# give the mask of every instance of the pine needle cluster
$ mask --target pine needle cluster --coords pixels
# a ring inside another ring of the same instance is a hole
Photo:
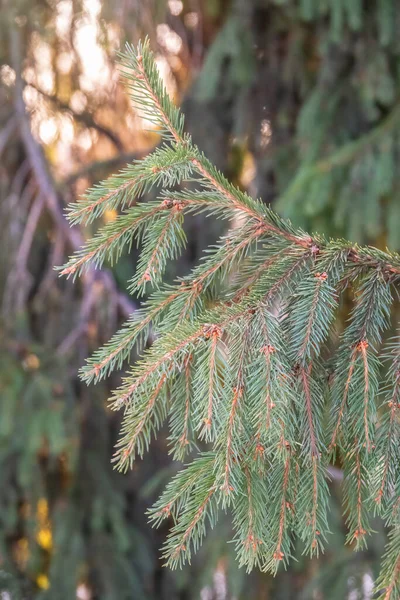
[[[142,248],[136,272],[130,283],[131,293],[147,296],[142,306],[113,338],[90,358],[80,374],[87,383],[99,381],[121,366],[134,349],[142,353],[111,398],[111,408],[123,411],[122,432],[114,457],[116,467],[124,472],[147,450],[150,441],[167,419],[170,427],[170,451],[175,459],[189,462],[167,486],[149,516],[156,525],[170,518],[172,525],[163,553],[167,566],[182,566],[198,548],[208,528],[214,526],[222,509],[231,511],[239,565],[274,572],[289,561],[297,537],[310,557],[323,551],[328,540],[329,464],[336,463],[344,470],[344,509],[347,515],[348,541],[356,550],[366,546],[374,513],[381,515],[392,529],[377,590],[387,599],[400,598],[400,339],[386,342],[400,279],[400,255],[305,233],[227,181],[184,133],[184,119],[163,88],[148,42],[121,54],[122,70],[134,103],[145,118],[156,125],[165,142],[151,154],[90,190],[82,200],[68,208],[71,223],[89,223],[110,209],[117,209],[120,215],[101,229],[62,269],[64,275],[79,275],[90,263],[100,268],[104,262],[113,263],[135,242]],[[172,286],[163,282],[166,264],[181,255],[186,243],[184,216],[201,213],[234,223],[189,275],[179,278]],[[352,298],[353,308],[345,330],[340,332],[338,314],[343,300]],[[156,201],[140,202],[140,196],[152,187],[163,189]],[[150,331],[156,337],[153,345],[146,347]]]

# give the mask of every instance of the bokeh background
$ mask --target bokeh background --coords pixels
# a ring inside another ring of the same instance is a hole
[[[59,279],[54,269],[102,223],[83,230],[68,228],[63,209],[89,186],[144,155],[160,141],[157,133],[134,111],[119,80],[116,51],[148,35],[168,91],[186,113],[186,127],[200,147],[235,183],[269,203],[300,227],[394,250],[400,248],[400,3],[396,0],[1,0],[0,19],[0,600],[282,600],[369,600],[385,540],[384,525],[377,520],[368,551],[356,554],[344,546],[345,530],[340,501],[340,465],[331,472],[331,543],[324,557],[311,561],[298,553],[290,569],[274,578],[255,572],[248,575],[235,564],[233,546],[226,543],[230,533],[229,515],[210,533],[191,567],[175,572],[162,568],[158,552],[167,530],[153,531],[144,513],[178,466],[169,457],[165,431],[158,437],[145,458],[127,476],[113,472],[110,461],[121,417],[107,409],[107,394],[120,382],[118,372],[108,382],[87,388],[78,381],[77,371],[86,357],[109,337],[140,303],[126,293],[126,282],[135,269],[135,251],[101,272],[90,271],[76,283]],[[199,217],[188,222],[189,247],[183,258],[168,270],[169,279],[188,270],[222,230],[222,224]],[[103,219],[114,220],[117,214],[108,210]]]

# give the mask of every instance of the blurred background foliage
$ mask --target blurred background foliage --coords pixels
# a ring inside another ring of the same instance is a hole
[[[400,150],[400,3],[390,0],[2,0],[0,20],[0,599],[163,600],[273,599],[362,600],[372,599],[372,584],[385,540],[384,526],[378,521],[368,552],[354,554],[344,546],[345,530],[339,506],[341,469],[332,470],[331,544],[325,557],[310,562],[298,552],[297,563],[274,579],[259,573],[246,574],[235,565],[233,548],[225,543],[230,527],[229,516],[210,534],[191,567],[174,573],[161,567],[158,551],[166,531],[152,531],[144,513],[177,466],[169,459],[165,435],[161,435],[145,458],[126,476],[114,473],[110,461],[120,416],[107,410],[108,388],[118,384],[119,373],[106,383],[87,389],[77,380],[77,371],[87,355],[106,339],[140,302],[126,294],[125,283],[134,270],[135,252],[101,273],[90,271],[77,283],[59,280],[54,270],[100,223],[85,231],[70,230],[63,215],[65,205],[92,184],[146,153],[160,141],[156,132],[133,111],[119,81],[115,52],[125,43],[149,36],[169,92],[184,109],[187,127],[201,148],[234,182],[270,203],[299,226],[381,247],[400,248],[399,154]],[[215,239],[222,226],[199,217],[188,222],[189,250],[168,276],[184,272],[198,260],[201,248]],[[110,221],[117,216],[110,210],[104,218]]]

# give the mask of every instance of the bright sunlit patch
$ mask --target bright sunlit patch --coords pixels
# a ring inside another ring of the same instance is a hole
[[[57,123],[55,117],[49,118],[40,122],[39,129],[39,137],[42,142],[47,145],[52,143],[56,139],[57,133]]]
[[[59,126],[60,134],[63,140],[66,144],[70,144],[73,142],[75,135],[74,123],[72,117],[69,115],[61,115],[59,118]]]
[[[82,583],[78,585],[76,592],[76,596],[77,600],[91,600],[92,597],[91,592],[89,588],[85,583]]]
[[[41,96],[37,90],[33,87],[28,85],[24,88],[23,92],[23,96],[25,104],[28,109],[34,109],[32,108],[38,109],[41,98]]]
[[[227,600],[227,588],[226,571],[225,566],[223,560],[220,560],[217,568],[214,573],[213,579],[216,596],[219,600]]]
[[[85,8],[85,9],[88,13],[89,14],[94,17],[98,17],[101,11],[101,4],[100,0],[85,0],[84,4]]]
[[[71,54],[67,52],[61,52],[57,58],[57,66],[59,71],[64,74],[69,73],[72,67],[73,62],[73,58]]]
[[[168,3],[169,9],[172,15],[177,16],[182,13],[183,7],[183,2],[180,0],[169,0]]]
[[[36,64],[36,82],[40,89],[47,93],[52,94],[54,87],[54,75],[52,65],[52,53],[50,45],[42,40],[36,32],[32,35],[33,45],[33,52]]]
[[[70,105],[74,112],[79,114],[83,112],[87,105],[87,98],[85,94],[81,91],[77,89],[72,95],[70,99]]]
[[[0,71],[0,76],[1,82],[5,85],[9,87],[13,85],[15,82],[16,74],[15,76],[15,71],[8,65],[5,64],[1,66]]]
[[[112,23],[108,23],[107,26],[107,39],[110,49],[117,50],[120,48],[120,29],[117,25]]]
[[[55,26],[57,34],[61,37],[65,37],[69,35],[71,24],[73,11],[73,7],[72,0],[59,0],[56,4],[56,11]]]
[[[185,15],[184,19],[185,25],[189,28],[196,28],[199,22],[199,17],[198,13],[194,12],[190,12]]]
[[[363,593],[364,597],[363,600],[372,600],[374,593],[374,581],[370,573],[365,573],[363,576],[362,581],[362,585]]]
[[[212,600],[213,596],[213,592],[210,586],[205,586],[207,587],[202,588],[200,594],[200,600]]]
[[[77,145],[84,150],[87,151],[92,147],[93,143],[91,132],[89,130],[85,130],[81,132],[77,138]]]
[[[83,74],[80,78],[80,85],[83,90],[92,91],[99,87],[104,86],[110,81],[111,75],[109,67],[106,62],[104,50],[99,44],[97,39],[99,31],[98,18],[101,6],[98,0],[85,0],[84,5],[85,10],[76,31],[75,40],[75,47],[79,55],[82,64]]]
[[[270,123],[267,119],[263,119],[261,123],[260,131],[261,135],[261,147],[264,148],[268,145],[272,134]]]
[[[177,54],[181,51],[183,43],[181,37],[168,26],[168,25],[164,23],[157,26],[157,39],[158,43],[162,46],[169,52],[173,54]]]

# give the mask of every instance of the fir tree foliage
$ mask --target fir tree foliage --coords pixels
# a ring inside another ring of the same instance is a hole
[[[135,294],[151,293],[118,333],[90,358],[80,374],[85,382],[97,382],[122,366],[134,348],[141,354],[111,398],[111,408],[123,410],[122,432],[114,457],[116,467],[125,472],[147,450],[153,435],[169,419],[171,452],[176,459],[190,461],[167,486],[149,517],[157,525],[169,518],[173,524],[162,555],[170,567],[182,566],[198,548],[208,528],[215,526],[220,510],[231,510],[239,565],[274,572],[290,559],[296,536],[310,556],[318,555],[329,541],[328,511],[329,489],[328,465],[334,460],[343,466],[345,509],[348,527],[348,543],[363,548],[371,531],[370,518],[374,511],[386,519],[391,532],[377,591],[386,599],[400,598],[400,454],[400,353],[398,337],[386,347],[384,340],[400,278],[400,255],[305,233],[226,180],[185,134],[183,117],[166,94],[147,41],[135,49],[129,46],[121,57],[123,73],[135,105],[158,129],[165,143],[151,155],[90,190],[84,199],[68,207],[71,223],[89,223],[107,209],[118,208],[121,216],[101,229],[63,268],[63,275],[77,275],[90,263],[101,266],[105,260],[113,262],[136,241],[142,250],[130,289]],[[202,213],[231,222],[229,230],[214,246],[207,249],[199,265],[172,285],[163,282],[164,266],[183,251],[186,241],[183,225],[185,215]],[[352,295],[354,301],[349,323],[340,335],[336,328],[340,299]],[[153,186],[163,189],[156,201],[140,202],[141,193]],[[151,331],[155,339],[150,348],[145,348]]]

